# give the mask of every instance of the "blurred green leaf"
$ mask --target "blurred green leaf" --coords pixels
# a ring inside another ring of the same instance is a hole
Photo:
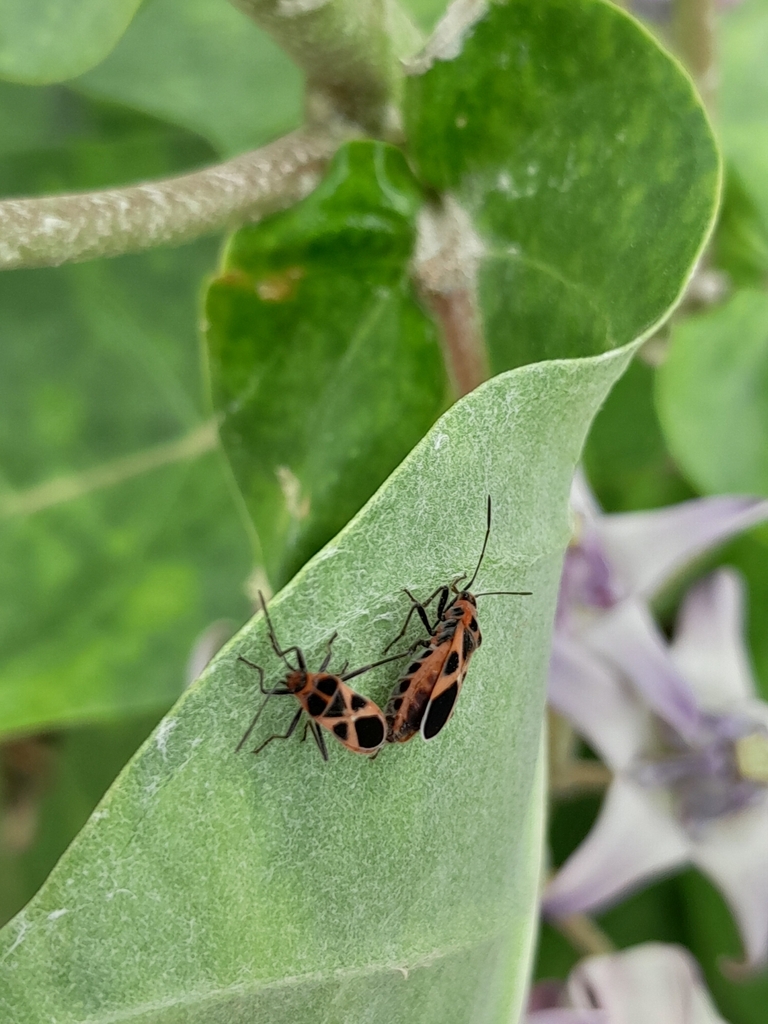
[[[720,894],[709,881],[697,872],[692,870],[683,875],[680,882],[684,900],[683,911],[687,920],[691,948],[703,968],[708,986],[720,1009],[730,1024],[764,1024],[766,1006],[768,1002],[768,975],[764,972],[749,976],[728,975],[729,967],[738,964],[743,955],[737,930],[731,913]]]
[[[765,72],[768,62],[768,4],[763,0],[745,0],[720,14],[718,25],[718,120],[719,134],[725,153],[734,163],[762,214],[763,220],[768,223],[768,77]]]
[[[400,151],[380,143],[356,142],[341,149],[320,187],[301,204],[256,226],[243,227],[230,241],[220,276],[209,287],[206,304],[208,351],[214,405],[221,415],[220,436],[259,536],[262,557],[273,582],[279,586],[346,523],[433,423],[447,399],[447,383],[436,328],[416,302],[408,275],[416,213],[423,199]]]
[[[201,630],[219,618],[242,622],[249,609],[242,587],[252,560],[215,443],[200,393],[196,311],[201,278],[215,265],[216,243],[208,239],[184,248],[54,269],[6,273],[0,276],[0,560],[0,732],[9,733],[166,708],[183,690],[188,653]],[[38,106],[43,115],[57,104],[67,114],[55,131],[45,120],[29,138],[39,149],[16,149],[0,160],[0,187],[13,193],[109,184],[111,176],[180,169],[211,152],[203,141],[139,115],[90,103],[61,92]],[[23,103],[28,94],[17,89],[9,94]]]
[[[604,509],[609,512],[622,512],[663,506],[692,497],[693,493],[680,474],[667,450],[654,403],[654,370],[638,358],[631,365],[609,394],[592,427],[584,453],[584,462],[589,480]]]
[[[737,492],[768,494],[768,293],[743,290],[717,308],[679,323],[672,330],[668,357],[657,374],[657,398],[660,420],[672,453],[690,480],[705,493]]]
[[[737,287],[758,287],[768,283],[768,227],[762,215],[736,169],[730,166],[727,173],[722,203],[712,249],[713,264],[727,273]]]
[[[86,821],[112,781],[157,723],[160,713],[151,716],[114,723],[71,729],[63,733],[35,739],[50,755],[48,770],[41,781],[40,792],[30,794],[27,807],[6,806],[0,816],[4,843],[0,842],[0,920],[4,923],[30,900]],[[21,817],[22,831],[27,824],[29,813],[37,824],[31,840],[23,849],[16,849],[17,842],[13,842],[14,816]],[[0,747],[0,764],[4,758]]]
[[[717,150],[706,117],[688,79],[637,23],[612,5],[595,0],[552,0],[545,5],[510,0],[491,4],[484,17],[466,31],[461,55],[437,56],[425,73],[409,78],[405,112],[410,149],[420,175],[435,188],[452,190],[474,221],[485,251],[480,270],[481,300],[493,369],[498,370],[530,361],[602,352],[650,330],[676,301],[707,236],[715,210],[720,172]]]
[[[4,0],[2,12],[2,33],[0,37],[0,76],[15,81],[40,84],[62,81],[79,74],[94,66],[110,52],[125,31],[139,5],[140,0],[79,0],[74,4],[65,0]]]
[[[259,699],[253,673],[235,660],[240,651],[266,666],[268,684],[281,674],[259,617],[250,623],[164,721],[111,791],[34,900],[2,933],[0,1006],[16,1024],[48,1017],[96,1022],[126,1018],[157,1022],[310,1022],[347,1020],[507,1024],[523,1000],[536,907],[543,797],[538,759],[550,632],[564,547],[569,537],[567,492],[589,420],[632,353],[626,349],[605,357],[532,366],[495,378],[453,406],[336,540],[308,564],[273,603],[275,627],[284,643],[301,643],[314,665],[332,630],[339,630],[337,657],[361,663],[377,655],[401,622],[408,603],[398,591],[406,584],[420,594],[474,565],[482,539],[486,493],[494,495],[493,531],[481,577],[482,587],[528,586],[531,598],[485,598],[481,611],[484,637],[453,720],[435,741],[385,750],[373,764],[334,745],[326,765],[311,744],[275,743],[256,759],[233,750]],[[398,672],[391,665],[375,678],[363,677],[360,688],[382,701]],[[268,733],[286,722],[292,708],[274,700],[259,727]]]
[[[296,67],[255,23],[224,0],[147,0],[118,46],[105,61],[72,84],[88,95],[123,103],[183,126],[208,139],[223,157],[254,148],[298,126],[302,119],[302,76]]]

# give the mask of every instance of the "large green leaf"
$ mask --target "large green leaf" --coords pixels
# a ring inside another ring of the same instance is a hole
[[[302,77],[295,66],[270,38],[226,0],[148,0],[115,50],[99,66],[77,80],[73,85],[87,94],[124,103],[180,125],[206,137],[224,157],[258,146],[300,125],[302,114]]]
[[[49,83],[68,79],[92,67],[105,57],[115,45],[129,24],[141,0],[78,0],[74,4],[68,0],[4,0],[2,11],[2,31],[0,35],[0,76],[12,80],[31,83]]]
[[[215,265],[216,243],[209,240],[175,250],[47,270],[0,274],[0,561],[0,734],[167,708],[184,688],[187,657],[198,633],[218,618],[245,619],[249,606],[242,587],[251,563],[247,541],[232,500],[201,396],[196,309],[201,278]],[[116,176],[174,171],[211,155],[205,142],[145,117],[94,106],[60,91],[54,98],[76,130],[58,145],[42,144],[55,133],[44,121],[28,138],[34,149],[18,145],[0,161],[0,188],[13,193],[109,184]],[[23,100],[30,94],[16,88],[5,95]]]
[[[434,44],[407,83],[406,122],[410,148],[419,174],[437,189],[451,189],[471,218],[480,238],[480,295],[492,365],[497,370],[539,359],[604,351],[640,335],[665,315],[678,296],[714,216],[720,172],[717,150],[703,110],[686,75],[635,21],[612,5],[596,0],[553,0],[544,4],[510,0],[490,3],[482,19],[464,30],[463,45]]]
[[[243,227],[230,241],[220,276],[209,286],[206,304],[208,350],[214,405],[221,416],[221,438],[258,534],[262,556],[271,579],[280,586],[324,543],[343,526],[426,431],[446,402],[447,383],[435,326],[417,304],[408,276],[416,213],[423,199],[400,151],[380,143],[355,142],[340,150],[320,188],[295,208],[255,226]]]
[[[668,357],[657,375],[657,398],[660,417],[671,451],[685,472],[700,490],[711,493],[738,492],[768,494],[768,293],[743,290],[714,310],[678,323],[672,333]]]
[[[0,1008],[17,1024],[54,1017],[57,1021],[236,1022],[401,1021],[448,1024],[510,1021],[522,1002],[536,912],[542,805],[539,743],[551,627],[563,551],[569,536],[568,498],[571,476],[590,419],[631,354],[625,350],[607,356],[531,366],[495,378],[452,407],[356,518],[308,564],[273,603],[274,623],[284,643],[301,643],[314,666],[332,630],[338,630],[337,658],[374,659],[399,626],[408,604],[399,590],[406,584],[422,595],[474,565],[483,536],[485,495],[494,498],[493,532],[479,583],[486,589],[529,588],[531,598],[481,598],[484,645],[476,654],[454,718],[436,740],[385,749],[373,764],[334,745],[326,765],[311,744],[274,743],[257,758],[233,750],[259,699],[253,672],[235,660],[239,651],[265,665],[270,685],[281,673],[258,616],[219,656],[160,726],[117,782],[35,899],[2,933]],[[397,674],[393,666],[360,680],[360,689],[382,701]],[[259,737],[286,723],[292,702],[275,700],[260,725]]]

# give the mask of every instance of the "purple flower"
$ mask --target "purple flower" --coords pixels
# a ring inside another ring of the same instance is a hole
[[[687,736],[699,729],[699,712],[694,692],[666,656],[646,603],[691,561],[727,538],[768,518],[768,501],[742,496],[725,496],[697,499],[659,510],[608,515],[601,511],[582,473],[576,472],[570,498],[574,517],[574,537],[565,556],[557,613],[554,663],[550,687],[550,703],[569,717],[569,692],[562,692],[557,672],[558,644],[570,649],[574,641],[601,654],[606,643],[625,646],[626,659],[646,668],[637,674],[648,707]]]
[[[743,637],[743,586],[734,570],[720,569],[691,589],[683,602],[673,643],[668,646],[639,600],[622,601],[589,628],[588,644],[572,633],[559,632],[554,645],[550,681],[553,703],[576,727],[615,773],[594,829],[548,885],[543,906],[548,916],[559,917],[606,905],[655,876],[690,863],[708,875],[723,892],[738,922],[750,966],[768,958],[768,705],[757,698]]]
[[[525,1024],[666,1024],[727,1024],[717,1012],[703,983],[696,962],[685,948],[657,943],[647,943],[620,953],[589,957],[578,964],[565,983],[545,982],[537,984],[532,991]]]

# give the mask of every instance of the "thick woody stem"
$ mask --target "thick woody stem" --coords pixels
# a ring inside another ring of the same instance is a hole
[[[403,77],[398,58],[410,56],[420,46],[420,35],[395,0],[231,0],[234,4],[266,30],[306,74],[309,94],[320,93],[327,99],[338,114],[377,135],[389,135],[396,131],[396,104]]]
[[[163,244],[178,244],[245,220],[254,220],[295,203],[315,187],[322,170],[343,139],[351,135],[349,131],[297,131],[265,147],[195,173],[120,189],[0,202],[0,269],[51,266],[146,249]]]

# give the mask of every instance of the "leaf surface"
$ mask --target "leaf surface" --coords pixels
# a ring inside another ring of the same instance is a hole
[[[421,195],[400,151],[380,143],[358,142],[341,148],[319,189],[292,210],[238,231],[230,241],[220,274],[208,290],[206,302],[208,354],[214,406],[221,416],[220,436],[258,535],[261,554],[272,582],[279,586],[344,525],[427,430],[446,403],[447,383],[436,328],[417,303],[408,274]]]
[[[483,535],[485,495],[494,496],[493,532],[479,582],[483,589],[531,589],[532,598],[480,598],[484,646],[475,656],[454,718],[436,739],[387,749],[372,763],[333,744],[327,765],[311,744],[274,742],[258,757],[233,751],[260,698],[252,670],[236,661],[238,651],[265,665],[268,686],[281,678],[259,615],[218,656],[129,765],[30,905],[1,933],[0,1008],[18,1024],[54,1017],[59,1024],[109,1021],[304,1024],[366,1019],[372,1024],[411,1019],[427,1024],[506,1022],[516,1017],[524,995],[536,910],[542,803],[539,747],[549,640],[563,551],[569,535],[567,500],[571,476],[590,419],[630,356],[629,349],[593,359],[535,365],[495,378],[452,407],[351,523],[273,600],[274,625],[283,644],[301,643],[311,666],[317,664],[331,631],[338,630],[335,658],[360,664],[376,657],[399,627],[408,605],[400,590],[405,584],[421,595],[475,565]],[[286,726],[294,701],[291,697],[273,700],[259,725],[257,739]],[[398,670],[392,665],[357,680],[361,691],[383,702]]]
[[[445,22],[408,81],[405,111],[410,150],[420,177],[439,190],[450,190],[469,216],[478,236],[480,301],[493,371],[540,359],[597,353],[625,343],[651,328],[674,304],[711,227],[721,174],[716,146],[702,106],[683,71],[630,16],[601,0],[553,0],[543,5],[520,0],[475,5],[486,13],[468,27],[459,20],[460,4],[454,8],[455,25]]]

